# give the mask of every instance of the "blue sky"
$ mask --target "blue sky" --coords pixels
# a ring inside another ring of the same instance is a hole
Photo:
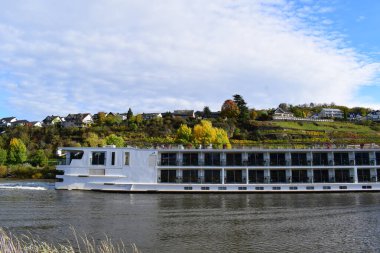
[[[50,114],[65,116],[69,113],[107,111],[126,112],[130,106],[135,113],[150,112],[163,112],[176,109],[201,109],[207,105],[213,110],[219,110],[222,102],[237,93],[242,95],[250,107],[261,108],[275,107],[282,102],[296,104],[311,103],[333,103],[351,106],[364,106],[379,110],[380,35],[376,32],[379,21],[380,2],[367,0],[316,0],[236,0],[194,1],[180,0],[151,1],[145,0],[85,0],[79,1],[37,0],[31,1],[3,0],[0,15],[0,117],[15,116],[20,119],[39,120]]]

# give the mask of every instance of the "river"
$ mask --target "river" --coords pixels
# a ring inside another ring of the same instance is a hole
[[[126,243],[134,243],[144,252],[271,252],[275,251],[288,252],[365,252],[380,251],[380,193],[288,194],[132,194],[77,191],[55,191],[52,183],[20,181],[0,181],[0,226],[15,234],[29,233],[49,242],[60,243],[73,237],[70,225],[79,233],[85,233],[96,240],[104,239],[106,235],[114,240],[122,240]]]

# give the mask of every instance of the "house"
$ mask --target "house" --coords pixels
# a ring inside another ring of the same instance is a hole
[[[122,119],[123,121],[128,119],[128,113],[120,113],[119,115]]]
[[[221,113],[220,111],[215,112],[211,112],[211,111],[206,114],[205,115],[204,111],[196,111],[195,114],[196,118],[201,119],[216,119],[220,117]]]
[[[17,120],[11,123],[13,124],[10,125],[15,126],[25,126],[29,125],[30,122],[26,120]]]
[[[289,118],[293,118],[294,116],[294,114],[290,112],[279,107],[274,111],[273,116],[274,117]]]
[[[320,112],[318,116],[320,117],[318,118],[338,118],[342,119],[343,117],[343,112],[339,109],[327,108],[323,108]]]
[[[351,121],[360,121],[366,118],[362,116],[363,115],[352,113],[351,112],[348,119]]]
[[[78,114],[70,114],[66,117],[64,123],[63,121],[63,126],[66,127],[85,127],[92,124],[93,123],[93,119],[91,114],[89,113],[80,113]]]
[[[194,110],[174,110],[173,114],[172,112],[173,117],[179,117],[185,119],[191,118],[195,118],[195,115]]]
[[[8,117],[0,119],[0,126],[4,126],[8,127],[12,125],[12,123],[16,122],[17,120],[17,118],[15,117]]]
[[[144,120],[149,120],[158,118],[162,118],[162,114],[160,113],[143,113],[142,116]]]
[[[64,120],[65,119],[59,116],[50,115],[52,116],[47,116],[42,122],[42,124],[48,126],[58,124],[63,122]]]
[[[36,127],[42,127],[42,123],[39,121],[31,121],[33,122],[29,122],[29,126]]]
[[[166,118],[172,118],[173,116],[174,115],[170,112],[165,112],[160,114],[163,116],[161,117]]]
[[[377,111],[372,111],[369,113],[368,113],[366,117],[367,117],[367,120],[376,121],[380,121],[380,110],[375,110]]]

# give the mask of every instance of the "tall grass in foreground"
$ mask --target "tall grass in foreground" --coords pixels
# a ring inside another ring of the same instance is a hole
[[[128,252],[137,253],[141,253],[134,243],[129,246],[125,246],[123,242],[114,242],[109,238],[107,237],[96,244],[93,238],[88,238],[86,235],[78,237],[77,232],[73,229],[74,238],[75,238],[74,242],[68,241],[64,244],[58,244],[56,245],[49,243],[43,241],[30,235],[23,235],[17,236],[10,233],[1,228],[0,229],[0,252],[3,253],[78,253],[124,253]]]

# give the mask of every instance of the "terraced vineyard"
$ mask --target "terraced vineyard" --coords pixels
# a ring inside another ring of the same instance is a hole
[[[284,147],[288,146],[295,147],[303,147],[319,145],[328,145],[332,144],[341,145],[366,144],[373,143],[380,144],[380,127],[376,124],[367,125],[345,122],[273,122],[257,122],[256,140],[232,140],[232,144],[235,146],[263,146]]]

